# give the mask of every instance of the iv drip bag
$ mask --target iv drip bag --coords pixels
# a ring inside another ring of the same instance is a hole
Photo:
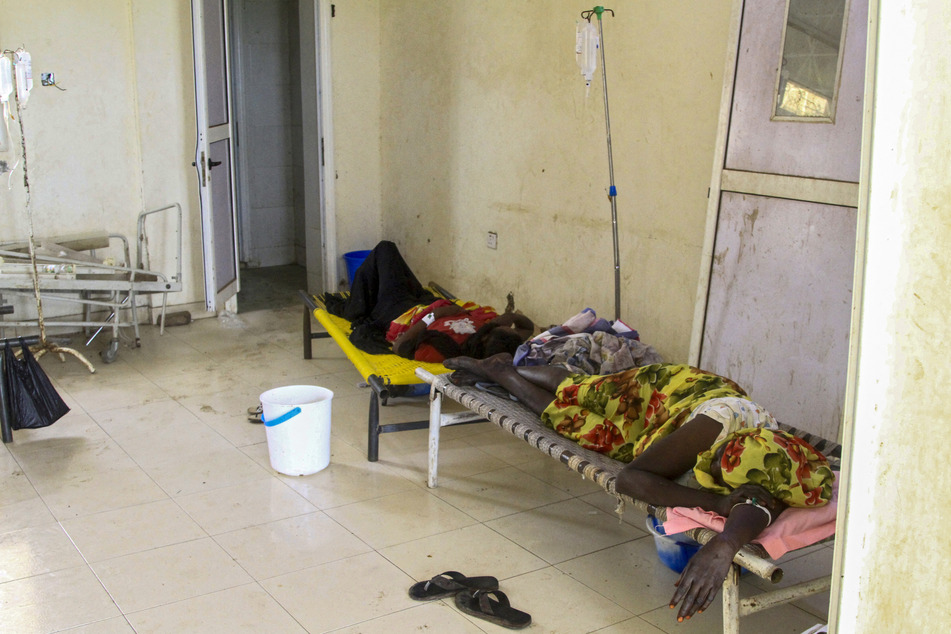
[[[586,84],[590,84],[597,67],[597,59],[599,43],[599,36],[597,27],[590,22],[585,21],[577,33],[576,42],[576,57]]]
[[[6,104],[13,89],[13,70],[12,63],[6,55],[0,55],[0,103]]]
[[[9,97],[13,90],[13,68],[10,59],[5,55],[0,55],[0,119],[0,167],[0,174],[12,171],[16,160],[8,128],[9,110]]]
[[[30,92],[33,87],[33,79],[32,72],[31,55],[22,49],[15,52],[16,60],[15,69],[17,98],[21,108],[26,106]]]

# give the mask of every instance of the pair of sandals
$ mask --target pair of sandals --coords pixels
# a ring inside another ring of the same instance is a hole
[[[491,622],[510,629],[521,629],[531,625],[531,618],[529,614],[511,607],[508,597],[499,590],[499,582],[495,577],[489,576],[468,577],[456,571],[447,571],[426,581],[419,582],[410,587],[409,595],[413,600],[424,601],[437,600],[453,596],[456,605],[462,612]]]

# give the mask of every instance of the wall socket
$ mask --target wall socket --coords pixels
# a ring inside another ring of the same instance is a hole
[[[493,249],[497,249],[497,245],[498,237],[497,233],[491,231],[487,233],[486,244],[488,248]]]

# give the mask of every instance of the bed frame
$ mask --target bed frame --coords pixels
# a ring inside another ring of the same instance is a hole
[[[299,294],[304,303],[303,318],[303,359],[312,359],[312,343],[314,339],[332,338],[346,355],[370,388],[368,419],[367,459],[371,462],[379,461],[379,436],[384,433],[423,429],[429,427],[429,419],[380,425],[379,407],[388,405],[390,397],[426,396],[430,387],[415,374],[416,369],[425,369],[429,375],[450,372],[440,363],[426,363],[409,360],[394,354],[370,354],[357,348],[349,341],[350,323],[346,320],[328,313],[319,298],[301,289]],[[449,417],[453,424],[484,421],[481,417],[462,411]],[[439,298],[454,299],[452,295],[437,285],[431,282],[427,289]],[[312,315],[325,328],[324,332],[313,332],[311,325]]]
[[[438,375],[421,368],[415,372],[420,379],[430,384],[429,458],[428,487],[437,487],[439,439],[441,427],[455,424],[453,417],[442,414],[442,400],[444,395],[573,470],[597,484],[617,499],[619,513],[627,503],[662,520],[666,520],[666,508],[654,506],[617,492],[615,487],[616,477],[624,465],[599,453],[588,450],[565,438],[542,424],[538,416],[516,401],[473,387],[454,386],[445,374]],[[739,634],[739,618],[828,590],[831,584],[831,578],[823,577],[784,588],[765,592],[746,599],[739,598],[739,579],[741,567],[773,583],[778,583],[783,577],[782,568],[769,558],[764,549],[755,544],[748,544],[737,553],[733,565],[722,586],[723,630],[725,634]],[[839,469],[841,449],[837,444],[786,425],[780,426],[809,442],[827,457],[834,471]],[[717,533],[706,528],[694,528],[685,533],[703,545]]]

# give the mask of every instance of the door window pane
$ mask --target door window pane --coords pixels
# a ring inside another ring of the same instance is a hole
[[[783,49],[779,72],[774,119],[797,119],[830,121],[834,120],[836,97],[841,66],[847,0],[788,0]]]
[[[228,81],[227,59],[225,53],[226,44],[223,0],[204,0],[202,4],[203,8],[204,42],[208,123],[209,128],[228,123],[228,101],[227,97]]]

